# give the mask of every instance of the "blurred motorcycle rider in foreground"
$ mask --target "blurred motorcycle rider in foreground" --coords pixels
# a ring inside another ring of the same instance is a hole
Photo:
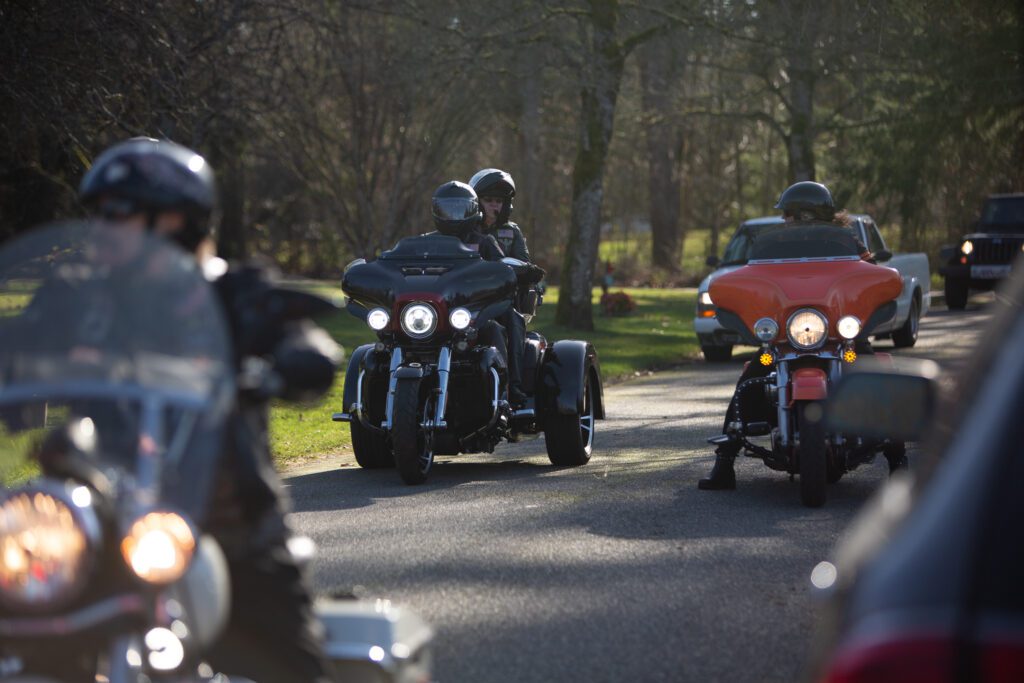
[[[292,533],[285,518],[287,503],[279,475],[273,467],[268,438],[269,396],[258,390],[240,389],[230,423],[211,507],[209,529],[227,556],[232,588],[230,620],[224,634],[207,657],[213,669],[262,681],[328,681],[321,649],[321,627],[315,618],[305,580],[286,544]],[[168,238],[196,256],[221,299],[231,330],[236,370],[240,371],[251,359],[268,359],[282,388],[274,394],[290,400],[310,400],[323,395],[331,386],[341,351],[324,331],[309,321],[279,323],[260,308],[261,295],[271,288],[270,273],[255,267],[230,268],[215,256],[211,218],[217,202],[213,172],[202,156],[173,142],[137,137],[110,148],[97,158],[79,186],[80,201],[97,217],[116,228],[151,232]]]
[[[478,196],[471,186],[458,181],[448,181],[435,191],[432,201],[432,215],[438,233],[457,237],[466,245],[476,249],[485,260],[500,260],[507,255],[492,234],[480,231],[483,217]],[[509,375],[508,392],[509,403],[514,407],[521,407],[527,399],[521,388],[523,359],[525,343],[525,321],[515,308],[510,309],[496,320],[502,329],[496,330],[497,325],[487,325],[481,332],[484,342],[499,348],[507,349],[507,362]],[[543,276],[545,271],[531,263],[522,276],[529,282],[538,282]],[[520,234],[521,250],[525,255],[527,264],[529,255]]]
[[[775,207],[783,211],[783,217],[787,224],[808,223],[832,223],[845,227],[851,224],[846,210],[837,211],[831,192],[825,185],[811,181],[802,181],[792,185],[783,192]],[[717,447],[715,463],[708,477],[699,480],[698,487],[702,490],[733,490],[736,486],[734,462],[742,447],[742,441],[733,434],[731,440]],[[729,424],[738,420],[739,387],[749,379],[767,376],[772,369],[757,363],[747,362],[737,384],[737,389],[728,406],[723,425],[723,434],[730,435]],[[753,386],[743,393],[744,414],[771,414],[770,406],[761,386]],[[858,340],[857,351],[860,355],[873,353],[868,340]],[[874,263],[873,256],[858,239],[857,247],[862,259]]]

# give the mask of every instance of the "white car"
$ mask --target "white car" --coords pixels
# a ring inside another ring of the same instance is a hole
[[[887,247],[873,219],[865,214],[851,214],[851,225],[866,248],[874,254],[879,264],[896,269],[903,278],[904,288],[897,302],[897,311],[892,319],[877,327],[873,336],[877,339],[891,337],[895,347],[910,347],[916,343],[920,319],[929,311],[931,300],[929,262],[925,253],[892,254]],[[784,223],[779,215],[749,219],[741,223],[726,247],[721,260],[714,256],[707,257],[707,265],[717,268],[699,284],[694,327],[705,359],[709,361],[725,361],[731,358],[733,346],[740,343],[739,334],[722,326],[717,318],[715,306],[708,293],[711,282],[717,277],[746,265],[755,236],[764,230]]]

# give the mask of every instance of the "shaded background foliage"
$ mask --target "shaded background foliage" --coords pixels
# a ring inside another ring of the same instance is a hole
[[[77,213],[73,190],[92,158],[110,143],[139,134],[172,138],[205,153],[220,173],[223,218],[219,246],[228,256],[268,255],[289,271],[318,276],[335,276],[349,259],[385,249],[401,236],[430,229],[428,196],[436,185],[492,164],[512,171],[519,185],[514,217],[524,226],[536,259],[584,303],[558,313],[562,322],[585,328],[590,324],[589,283],[599,274],[597,241],[621,239],[650,282],[692,280],[704,254],[719,251],[730,228],[743,218],[769,213],[780,190],[792,180],[814,178],[830,184],[843,206],[875,214],[900,248],[935,251],[971,223],[985,194],[1024,189],[1024,95],[1022,3],[1011,0],[826,0],[650,0],[546,0],[485,5],[457,0],[160,0],[142,4],[118,0],[7,0],[0,13],[0,238],[42,221]]]

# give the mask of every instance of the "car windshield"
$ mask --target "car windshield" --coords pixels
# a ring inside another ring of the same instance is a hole
[[[852,230],[848,228],[830,224],[806,224],[780,227],[763,233],[755,237],[752,248],[750,261],[765,260],[852,257],[860,257],[861,248]]]
[[[778,223],[758,224],[745,223],[740,226],[725,248],[721,266],[745,264],[751,257],[751,253],[755,237],[766,230],[781,223],[781,218]]]
[[[1019,197],[1008,197],[994,198],[987,201],[984,208],[982,220],[983,225],[991,228],[995,228],[1009,232],[1024,234],[1024,196]]]

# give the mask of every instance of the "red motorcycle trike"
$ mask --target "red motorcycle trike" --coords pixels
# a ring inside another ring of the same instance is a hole
[[[871,352],[867,339],[875,327],[893,317],[903,282],[896,270],[863,261],[857,239],[849,229],[833,224],[800,224],[782,226],[757,237],[749,265],[716,279],[708,290],[722,324],[738,332],[747,344],[761,347],[757,358],[748,366],[737,388],[725,434],[708,440],[715,445],[738,439],[747,453],[762,459],[768,467],[800,476],[801,499],[805,506],[818,507],[825,503],[827,483],[836,482],[846,473],[884,451],[890,459],[902,456],[903,443],[864,440],[841,434],[826,433],[822,419],[830,388],[861,353]],[[770,436],[770,447],[751,443],[750,437]]]

